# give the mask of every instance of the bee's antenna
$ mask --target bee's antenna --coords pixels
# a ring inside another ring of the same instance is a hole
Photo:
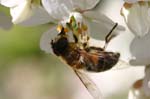
[[[113,36],[112,33],[114,30],[118,25],[118,23],[115,23],[115,24],[109,33],[106,35],[105,40],[105,44],[103,48],[104,49],[105,49],[107,45],[110,41],[110,40],[117,35],[114,34]]]

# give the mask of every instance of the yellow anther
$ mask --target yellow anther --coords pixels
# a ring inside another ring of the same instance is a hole
[[[125,2],[123,6],[127,9],[132,7],[132,5],[134,4],[130,3]]]
[[[64,28],[64,32],[66,33],[69,32],[68,28]]]
[[[87,25],[83,24],[82,25],[82,30],[87,31],[88,28]]]
[[[61,32],[62,28],[63,28],[62,25],[58,25],[57,27],[57,31],[60,32]]]
[[[82,33],[82,29],[80,28],[78,28],[78,34],[81,34]]]

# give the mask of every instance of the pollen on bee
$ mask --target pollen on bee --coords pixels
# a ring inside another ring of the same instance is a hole
[[[60,32],[61,32],[62,28],[63,28],[62,25],[58,25],[57,27],[57,31]]]
[[[62,25],[58,25],[57,27],[57,31],[60,32],[62,31],[63,26]],[[64,28],[64,32],[66,33],[69,32],[68,28]]]
[[[85,31],[87,31],[88,27],[86,26],[88,25],[82,24],[82,29]]]
[[[78,34],[81,34],[82,33],[82,29],[80,28],[78,28]]]
[[[64,28],[64,30],[66,33],[69,32],[68,28]]]

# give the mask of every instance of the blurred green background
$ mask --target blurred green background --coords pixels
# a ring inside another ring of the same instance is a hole
[[[40,38],[42,34],[43,33],[49,29],[49,25],[44,25],[32,27],[26,27],[15,25],[13,27],[8,30],[0,29],[0,99],[66,99],[66,96],[69,92],[69,90],[72,90],[71,85],[70,85],[66,82],[69,77],[70,76],[66,76],[67,72],[65,70],[65,75],[64,73],[65,67],[55,56],[48,54],[46,54],[42,51],[41,51],[39,46]],[[4,14],[9,15],[9,10],[3,7],[0,7],[0,11],[6,13]],[[67,99],[72,99],[70,93],[70,97],[68,94]],[[64,89],[68,90],[65,93]]]

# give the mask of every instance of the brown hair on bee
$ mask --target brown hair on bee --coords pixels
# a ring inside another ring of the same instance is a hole
[[[82,51],[80,52],[83,60],[83,64],[85,65],[86,70],[90,71],[99,72],[111,69],[118,61],[120,56],[120,54],[118,53],[111,52],[99,51],[99,53],[91,53],[84,51]]]
[[[52,40],[51,43],[54,54],[61,57],[67,64],[74,68],[83,68],[87,70],[87,71],[98,72],[99,72],[111,69],[114,65],[118,62],[120,55],[119,53],[109,52],[105,51],[103,48],[95,47],[86,47],[85,49],[81,49],[78,47],[76,42],[69,42],[67,34],[64,30],[64,28],[63,27],[60,33],[59,33],[55,39],[56,40]]]

